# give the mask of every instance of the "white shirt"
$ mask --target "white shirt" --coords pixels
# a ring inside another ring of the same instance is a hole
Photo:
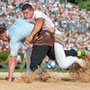
[[[54,25],[48,16],[43,13],[44,12],[38,11],[34,11],[34,15],[33,18],[37,20],[39,18],[43,18],[46,26],[50,28],[54,28]]]

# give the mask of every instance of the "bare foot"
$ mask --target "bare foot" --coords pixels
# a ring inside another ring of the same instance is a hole
[[[12,82],[12,79],[8,79],[8,82]]]

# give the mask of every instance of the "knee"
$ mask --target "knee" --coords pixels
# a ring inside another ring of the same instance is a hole
[[[59,67],[62,69],[67,69],[68,67],[69,66],[65,63],[59,63]]]

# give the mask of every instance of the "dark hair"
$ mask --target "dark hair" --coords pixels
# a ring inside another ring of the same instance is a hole
[[[27,9],[32,10],[34,10],[32,6],[29,4],[24,4],[22,8],[22,11]]]
[[[6,29],[7,28],[1,27],[0,28],[0,34],[4,33]]]

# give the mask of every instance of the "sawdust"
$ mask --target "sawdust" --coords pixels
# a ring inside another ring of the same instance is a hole
[[[23,81],[27,83],[38,82],[36,81],[49,83],[51,82],[55,83],[56,82],[60,82],[60,78],[55,76],[51,76],[47,70],[46,72],[46,70],[41,68],[40,66],[37,70],[29,75],[24,74],[21,76],[21,80],[18,81]]]
[[[20,80],[18,81],[29,83],[36,82],[40,81],[38,82],[42,82],[51,83],[49,82],[57,83],[61,81],[60,78],[61,77],[55,76],[51,76],[47,70],[46,72],[46,70],[41,68],[40,66],[37,70],[29,75],[25,74],[22,75]],[[82,82],[90,82],[90,54],[87,55],[82,57],[82,59],[84,59],[86,64],[85,67],[86,68],[82,68],[77,64],[76,63],[74,64],[70,67],[70,71],[71,81],[77,82],[75,81]]]
[[[86,82],[90,82],[90,54],[87,55],[82,57],[83,60],[85,60],[86,65],[85,63],[85,68],[82,68],[77,64],[76,63],[74,64],[70,67],[70,75],[73,81]]]

